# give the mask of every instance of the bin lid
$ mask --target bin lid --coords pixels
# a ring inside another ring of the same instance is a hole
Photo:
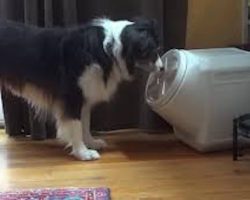
[[[164,105],[170,101],[173,96],[174,96],[183,80],[185,75],[187,66],[186,63],[186,59],[185,55],[184,50],[178,50],[174,49],[165,53],[161,58],[163,62],[165,70],[161,71],[157,71],[151,72],[147,81],[145,92],[145,97],[148,104],[154,108],[160,106]]]

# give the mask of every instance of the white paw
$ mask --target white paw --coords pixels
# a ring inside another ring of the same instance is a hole
[[[86,149],[84,150],[72,151],[72,153],[71,154],[75,156],[77,158],[81,160],[83,160],[87,161],[100,159],[100,155],[96,150]]]
[[[88,148],[95,149],[95,150],[99,150],[107,147],[107,144],[104,140],[100,139],[96,139],[89,141],[85,141],[86,144]]]

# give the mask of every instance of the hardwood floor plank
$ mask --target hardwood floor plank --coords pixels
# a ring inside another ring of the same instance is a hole
[[[112,198],[120,200],[147,199],[152,200],[156,199],[193,200],[246,200],[250,199],[250,163],[248,159],[233,163],[230,151],[216,153],[202,154],[191,149],[178,141],[170,134],[127,133],[125,134],[120,133],[105,136],[101,136],[108,141],[109,147],[103,151],[101,160],[90,162],[81,162],[68,155],[61,145],[57,142],[52,140],[48,141],[32,141],[28,138],[17,138],[19,139],[8,138],[0,134],[0,180],[1,190],[16,188],[71,187],[92,187],[105,186],[111,188]]]

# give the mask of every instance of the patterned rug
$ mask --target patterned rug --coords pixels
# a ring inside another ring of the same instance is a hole
[[[4,192],[0,192],[0,200],[110,200],[110,190],[107,188],[63,188],[59,189],[44,189],[22,190],[16,190]]]

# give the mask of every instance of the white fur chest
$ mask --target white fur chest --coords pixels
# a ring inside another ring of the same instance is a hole
[[[117,66],[113,66],[113,68],[110,74],[106,83],[104,81],[103,76],[103,72],[101,68],[98,64],[94,64],[90,66],[83,72],[83,73],[81,77],[79,78],[78,83],[81,88],[83,92],[84,97],[85,97],[89,104],[94,104],[103,101],[109,101],[112,96],[115,92],[118,86],[118,85],[121,81],[121,74]]]

